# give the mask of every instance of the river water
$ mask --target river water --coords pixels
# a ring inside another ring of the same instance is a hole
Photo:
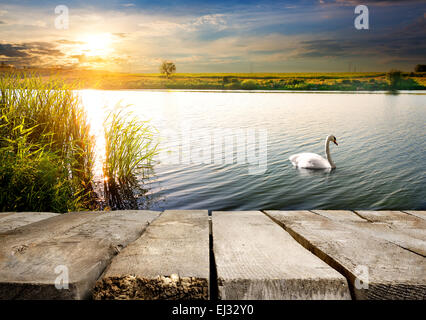
[[[118,104],[127,105],[141,119],[150,121],[150,125],[157,128],[161,151],[157,158],[154,173],[146,183],[148,198],[141,200],[141,207],[157,210],[168,209],[250,210],[259,209],[408,209],[417,210],[426,209],[426,92],[403,92],[399,94],[374,93],[302,92],[253,92],[130,90],[112,91],[84,90],[80,93],[100,145],[102,138],[101,127],[106,109]],[[325,156],[324,141],[328,134],[336,135],[339,146],[330,145],[331,155],[337,168],[331,171],[295,169],[288,159],[293,153],[312,152]]]

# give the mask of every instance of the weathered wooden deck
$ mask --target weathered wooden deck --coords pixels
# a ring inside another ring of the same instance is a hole
[[[213,212],[209,214],[207,210],[168,210],[163,212],[147,211],[84,212],[63,214],[47,213],[0,213],[0,299],[243,299],[426,299],[426,211],[273,211]]]

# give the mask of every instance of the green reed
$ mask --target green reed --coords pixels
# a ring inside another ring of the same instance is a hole
[[[92,187],[92,171],[94,156],[94,138],[90,133],[90,128],[85,111],[78,96],[73,91],[76,87],[62,82],[57,79],[43,80],[39,76],[23,73],[2,73],[0,80],[0,211],[49,211],[62,212],[92,208],[96,206],[94,193]]]
[[[108,206],[114,209],[122,209],[135,208],[139,207],[137,199],[147,191],[143,189],[143,178],[152,170],[153,164],[153,158],[157,152],[157,144],[155,143],[153,129],[147,121],[142,121],[123,108],[121,108],[109,114],[104,123],[106,150],[105,149],[104,176],[104,191]]]

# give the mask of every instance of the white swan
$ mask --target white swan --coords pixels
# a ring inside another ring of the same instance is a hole
[[[338,144],[334,135],[327,135],[325,142],[325,151],[327,158],[326,160],[318,154],[310,153],[302,153],[293,155],[289,157],[289,159],[295,167],[301,168],[312,169],[332,169],[336,168],[336,167],[330,156],[329,146],[330,140],[337,145]]]

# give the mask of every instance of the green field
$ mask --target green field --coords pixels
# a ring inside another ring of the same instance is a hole
[[[347,91],[404,90],[426,90],[426,73],[403,72],[401,78],[395,85],[391,86],[386,72],[342,73],[179,73],[173,74],[169,80],[164,75],[156,74],[122,73],[90,70],[26,69],[26,72],[36,73],[45,78],[56,76],[63,79],[67,82],[79,82],[80,88],[101,89],[199,89],[224,90],[336,90]],[[8,69],[0,70],[0,72],[8,72]]]

